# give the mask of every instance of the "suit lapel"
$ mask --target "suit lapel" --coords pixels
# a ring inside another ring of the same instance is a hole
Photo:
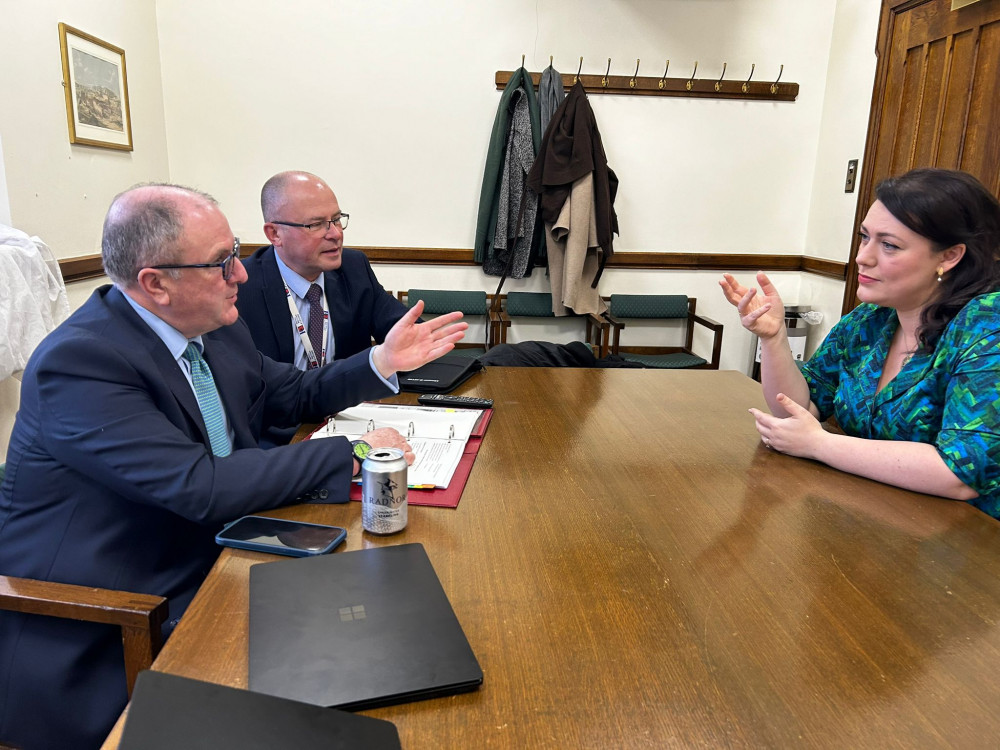
[[[125,300],[121,291],[114,286],[108,293],[108,303],[115,310],[126,325],[129,333],[135,340],[135,348],[146,352],[161,378],[199,433],[204,444],[211,446],[202,414],[191,386],[176,361],[158,336],[154,334]]]
[[[343,274],[341,270],[326,272],[324,276],[324,287],[330,313],[330,318],[333,334],[333,356],[336,357],[336,347],[341,338],[346,342],[347,330],[352,324],[352,318],[349,291],[343,279]]]
[[[292,362],[294,358],[294,343],[292,335],[292,320],[282,279],[275,258],[275,251],[272,245],[263,255],[261,259],[261,268],[263,272],[263,297],[275,338],[278,343],[279,361]]]

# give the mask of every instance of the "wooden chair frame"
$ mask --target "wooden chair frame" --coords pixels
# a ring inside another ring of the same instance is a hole
[[[583,317],[585,324],[585,341],[591,348],[595,357],[602,358],[607,356],[609,348],[610,332],[610,324],[603,317],[593,314],[588,314],[574,317]],[[492,301],[491,315],[495,315],[494,328],[496,332],[495,343],[506,343],[507,331],[513,322],[506,308],[507,294],[502,294]],[[553,320],[561,319],[553,316]]]
[[[64,618],[119,626],[122,632],[127,690],[130,697],[139,672],[150,667],[162,645],[162,625],[168,615],[167,599],[157,596],[5,576],[0,576],[0,610]]]
[[[484,348],[488,351],[497,343],[501,335],[500,328],[501,324],[498,310],[498,305],[494,294],[486,293],[487,309],[484,314],[488,320],[488,326],[486,340],[483,344],[477,343],[457,343],[455,348]],[[404,304],[407,304],[408,290],[400,290],[396,294],[397,299]],[[478,290],[437,290],[441,291],[480,291]]]
[[[586,343],[590,345],[596,357],[604,359],[610,352],[610,338],[611,324],[608,318],[603,315],[598,315],[590,312],[585,318],[586,327],[585,331],[586,339]]]
[[[692,349],[695,324],[702,325],[712,332],[714,337],[711,357],[705,365],[698,366],[690,369],[719,369],[722,340],[723,324],[696,313],[697,298],[690,297],[688,301],[688,311],[684,346],[620,346],[621,331],[626,327],[624,323],[607,313],[603,316],[613,331],[613,335],[610,350],[611,354],[618,355],[622,352],[640,354],[663,354],[683,352],[689,354],[694,354]],[[610,303],[610,297],[603,297],[605,301]]]

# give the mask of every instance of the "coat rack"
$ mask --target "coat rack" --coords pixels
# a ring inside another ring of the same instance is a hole
[[[607,69],[604,75],[581,75],[583,60],[581,56],[577,74],[561,74],[563,85],[567,88],[573,87],[578,77],[587,93],[600,94],[663,96],[724,99],[776,101],[795,101],[799,90],[799,83],[781,81],[783,64],[773,80],[753,80],[756,64],[752,64],[747,79],[725,79],[727,63],[722,63],[722,70],[719,78],[697,78],[698,62],[694,62],[692,74],[684,78],[667,77],[671,62],[667,60],[663,75],[655,77],[639,76],[640,60],[636,60],[635,72],[631,76],[610,75],[611,58],[608,58]],[[515,71],[496,71],[495,83],[497,90],[503,90]],[[541,73],[530,73],[534,86],[540,85]]]

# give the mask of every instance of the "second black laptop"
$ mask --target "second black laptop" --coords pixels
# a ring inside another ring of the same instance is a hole
[[[299,750],[328,750],[362,748],[373,750],[400,750],[398,732],[391,722],[315,706],[155,671],[147,670],[139,674],[127,714],[119,750],[273,750],[277,748],[295,748]]]

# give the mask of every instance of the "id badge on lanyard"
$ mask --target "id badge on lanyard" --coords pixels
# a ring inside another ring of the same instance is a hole
[[[318,358],[313,348],[311,341],[287,283],[283,282],[287,301],[293,322],[302,342],[307,361],[307,369],[313,369],[326,362],[326,355],[328,346],[329,328],[329,314],[328,304],[325,294],[320,295],[323,307],[323,333],[321,354]]]

